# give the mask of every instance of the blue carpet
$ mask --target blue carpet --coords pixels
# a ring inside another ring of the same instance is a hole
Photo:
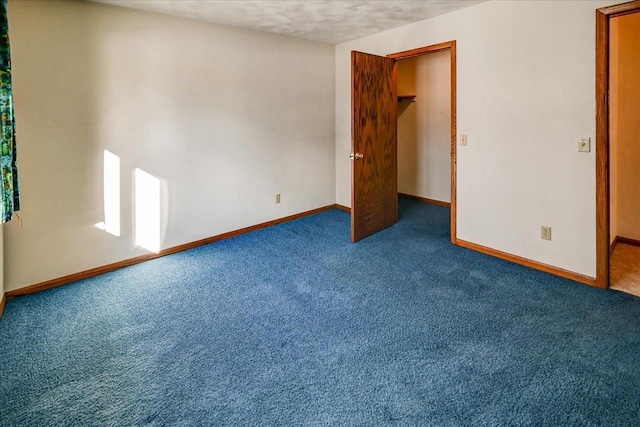
[[[62,287],[9,301],[0,324],[0,422],[1,426],[116,425],[588,425],[637,425],[640,421],[640,299],[622,293],[599,290],[450,245],[448,232],[449,210],[401,199],[399,224],[356,244],[349,243],[349,214],[335,210],[152,261]]]

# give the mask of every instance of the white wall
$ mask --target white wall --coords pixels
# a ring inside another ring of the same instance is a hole
[[[163,186],[162,249],[278,218],[335,203],[334,128],[334,48],[330,45],[108,6],[72,1],[10,1],[9,8],[21,180],[23,229],[10,224],[5,229],[7,291],[147,253],[133,244],[133,170],[138,167],[160,179]],[[103,150],[107,149],[121,158],[121,237],[115,237],[93,226],[103,220]],[[275,193],[282,193],[282,204],[275,204]]]
[[[401,101],[398,107],[398,192],[450,203],[451,176],[450,172],[451,116],[451,56],[449,50],[398,61],[397,77],[398,94],[416,94],[415,102]]]
[[[352,49],[383,55],[457,39],[458,134],[468,134],[468,147],[458,147],[457,197],[457,235],[460,239],[593,277],[595,273],[595,153],[577,153],[577,137],[591,137],[595,147],[595,9],[616,2],[593,1],[492,1],[403,27],[336,46],[336,199],[339,204],[350,206],[350,54]],[[540,239],[540,225],[553,227],[553,240],[549,242]]]
[[[640,99],[640,57],[638,53],[640,44],[640,12],[612,19],[613,25],[617,25],[617,67],[611,70],[611,123],[612,139],[618,140],[610,147],[617,154],[617,185],[612,185],[617,191],[617,236],[640,240],[640,199],[637,194],[640,183],[640,125],[638,121],[638,103]]]

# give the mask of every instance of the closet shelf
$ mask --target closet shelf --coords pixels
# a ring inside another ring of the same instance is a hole
[[[397,98],[398,102],[401,102],[406,100],[410,100],[411,102],[415,102],[416,95],[398,95]]]

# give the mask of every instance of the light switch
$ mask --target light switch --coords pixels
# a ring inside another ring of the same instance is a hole
[[[590,138],[586,137],[581,137],[583,138],[578,138],[579,152],[590,152]]]
[[[460,145],[463,146],[467,146],[467,135],[465,134],[461,134],[460,137]]]

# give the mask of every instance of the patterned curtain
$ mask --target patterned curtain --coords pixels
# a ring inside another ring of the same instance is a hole
[[[0,120],[0,146],[1,150],[0,155],[1,180],[0,185],[0,223],[10,221],[14,212],[20,210],[20,201],[16,160],[16,143],[13,96],[12,89],[11,62],[7,10],[7,0],[0,0]]]

